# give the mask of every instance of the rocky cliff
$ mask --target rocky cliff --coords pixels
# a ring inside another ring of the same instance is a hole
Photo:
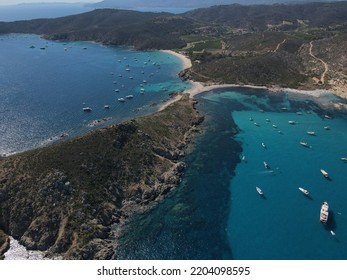
[[[66,259],[109,259],[114,255],[117,245],[117,237],[113,233],[118,231],[126,219],[135,212],[145,211],[178,184],[185,165],[182,160],[195,128],[203,119],[194,108],[193,103],[187,96],[182,100],[153,115],[95,131],[72,140],[10,157],[0,159],[0,230],[12,236],[29,249],[46,251],[48,256],[58,255]]]

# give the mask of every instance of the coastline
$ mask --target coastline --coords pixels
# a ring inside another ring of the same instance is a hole
[[[331,94],[342,99],[347,99],[347,96],[341,96],[337,91],[333,90],[328,90],[320,89],[310,90],[287,88],[283,88],[275,86],[271,87],[239,84],[216,84],[212,82],[206,83],[199,82],[190,80],[191,85],[192,85],[190,89],[185,90],[182,94],[189,94],[190,98],[193,98],[197,95],[205,92],[214,90],[218,89],[235,88],[240,88],[261,89],[266,90],[271,93],[284,93],[304,95],[314,98],[318,99],[326,95]],[[182,71],[184,71],[192,67],[192,63],[190,59],[186,56],[182,54],[175,51],[169,50],[161,50],[161,51],[175,56],[180,59],[183,68]],[[159,111],[163,110],[173,103],[174,103],[181,99],[181,94],[175,95],[175,97],[164,103],[160,106]],[[339,110],[343,109],[347,110],[347,105],[339,102],[333,104],[334,108]]]
[[[161,104],[160,111],[166,108],[170,105],[177,102],[183,98],[184,93],[188,94],[191,99],[195,96],[204,92],[217,89],[230,88],[251,88],[268,90],[274,93],[284,91],[289,91],[293,93],[309,95],[315,97],[319,97],[329,92],[327,91],[318,90],[312,91],[307,91],[291,89],[273,88],[273,89],[263,86],[242,85],[232,84],[206,84],[198,82],[191,81],[192,87],[186,90],[182,93],[175,96],[170,100],[162,105]],[[124,220],[130,215],[134,213],[133,209],[137,202],[135,201],[129,200],[129,204],[125,204],[124,211],[121,216],[120,213],[116,218],[119,227],[123,226]],[[177,185],[178,178],[182,175],[176,170],[183,168],[182,166],[178,166],[174,165],[170,171],[170,175],[171,177],[167,180],[174,180]],[[192,65],[190,59],[180,54],[170,51],[170,54],[177,55],[175,56],[180,57],[181,61],[184,61],[184,66]],[[178,151],[168,151],[173,153],[172,155],[166,153],[167,151],[158,148],[157,152],[169,158],[175,156]],[[171,184],[167,189],[163,187],[162,193],[165,195],[165,192],[172,188],[174,184]],[[109,225],[102,225],[105,230],[109,230]],[[153,195],[147,189],[146,191],[146,195]],[[145,209],[147,207],[143,205],[140,205],[139,208]],[[146,199],[146,203],[150,201],[149,199]],[[157,202],[156,198],[153,200]],[[189,141],[189,137],[188,139],[187,144]],[[60,177],[58,181],[59,183]]]
[[[2,191],[12,193],[1,202],[0,211],[9,213],[17,216],[17,220],[9,225],[9,230],[19,243],[26,248],[21,254],[26,260],[29,249],[49,259],[117,259],[117,251],[120,233],[124,232],[129,217],[135,214],[144,213],[156,206],[171,190],[177,186],[186,167],[183,158],[190,149],[191,141],[203,119],[194,106],[194,101],[186,95],[167,110],[94,131],[55,145],[40,148],[0,160],[0,180],[2,184]],[[13,190],[14,183],[21,175],[28,179],[24,180]],[[53,224],[47,224],[48,216],[54,216],[57,222]],[[16,248],[9,248],[9,242],[6,242],[5,249],[0,252],[2,254]],[[22,207],[9,211],[10,205],[22,205]],[[18,231],[16,223],[23,225],[23,229]],[[120,162],[123,168],[113,168]],[[26,215],[28,208],[33,215]],[[70,242],[74,236],[77,242]],[[38,201],[33,206],[30,201]],[[40,191],[31,191],[34,187]],[[4,239],[9,240],[5,232]],[[70,205],[68,211],[65,205]],[[31,195],[22,195],[27,192]],[[52,210],[53,200],[55,205]]]

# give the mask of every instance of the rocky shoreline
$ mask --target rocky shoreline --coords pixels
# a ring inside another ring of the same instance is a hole
[[[47,147],[0,159],[0,229],[17,240],[28,249],[44,251],[45,257],[69,259],[106,259],[117,258],[117,238],[128,218],[134,214],[146,212],[157,204],[170,190],[178,185],[185,168],[184,157],[189,148],[193,135],[199,131],[198,126],[204,119],[194,108],[195,102],[185,95],[180,100],[155,114],[91,132],[86,135]],[[2,254],[9,248],[7,244]]]

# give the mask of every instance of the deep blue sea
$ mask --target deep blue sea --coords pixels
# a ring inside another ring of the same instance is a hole
[[[72,137],[102,126],[120,122],[127,119],[148,114],[155,111],[162,102],[170,98],[169,94],[190,87],[190,83],[184,83],[179,79],[178,74],[182,67],[179,59],[171,55],[161,52],[140,52],[129,49],[107,47],[91,42],[72,42],[68,43],[48,41],[34,35],[6,35],[0,37],[0,155],[14,153],[52,143],[63,138]],[[89,113],[82,110],[87,106],[93,110]],[[126,98],[124,102],[119,102],[117,98]],[[127,95],[133,95],[133,99],[126,99]],[[98,125],[94,126],[96,120],[101,120]],[[104,109],[105,105],[109,105],[109,109]]]
[[[194,151],[187,159],[188,169],[177,189],[155,209],[144,215],[138,215],[128,224],[129,230],[122,237],[119,258],[126,259],[233,259],[293,260],[347,259],[347,193],[346,184],[347,164],[339,159],[347,155],[347,116],[316,104],[329,104],[334,101],[344,102],[328,94],[318,99],[298,95],[294,97],[284,92],[274,94],[261,90],[236,88],[211,91],[198,96],[198,109],[207,116],[203,125],[204,133],[196,138]],[[323,201],[329,202],[329,219],[326,226],[319,222],[320,208]],[[330,181],[322,176],[319,169],[325,169],[330,174]],[[298,190],[300,186],[311,192],[308,197]],[[255,186],[260,186],[264,193],[263,197],[257,193]],[[310,148],[299,145],[300,141],[307,142]],[[314,131],[316,136],[309,135],[306,131]],[[271,168],[264,168],[264,160]],[[288,121],[296,121],[293,126]],[[333,117],[328,119],[325,115]]]

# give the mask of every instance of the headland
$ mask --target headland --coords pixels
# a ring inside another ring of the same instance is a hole
[[[44,251],[47,257],[52,258],[59,256],[65,259],[105,259],[116,258],[117,235],[128,218],[134,214],[147,211],[156,205],[171,189],[176,187],[185,168],[184,157],[189,148],[192,137],[198,130],[197,126],[203,119],[194,108],[194,101],[184,95],[180,100],[163,110],[152,115],[125,122],[121,124],[93,131],[85,135],[46,147],[29,151],[9,157],[0,159],[0,214],[0,226],[5,233],[13,237],[28,249]],[[1,235],[5,245],[6,235]]]

